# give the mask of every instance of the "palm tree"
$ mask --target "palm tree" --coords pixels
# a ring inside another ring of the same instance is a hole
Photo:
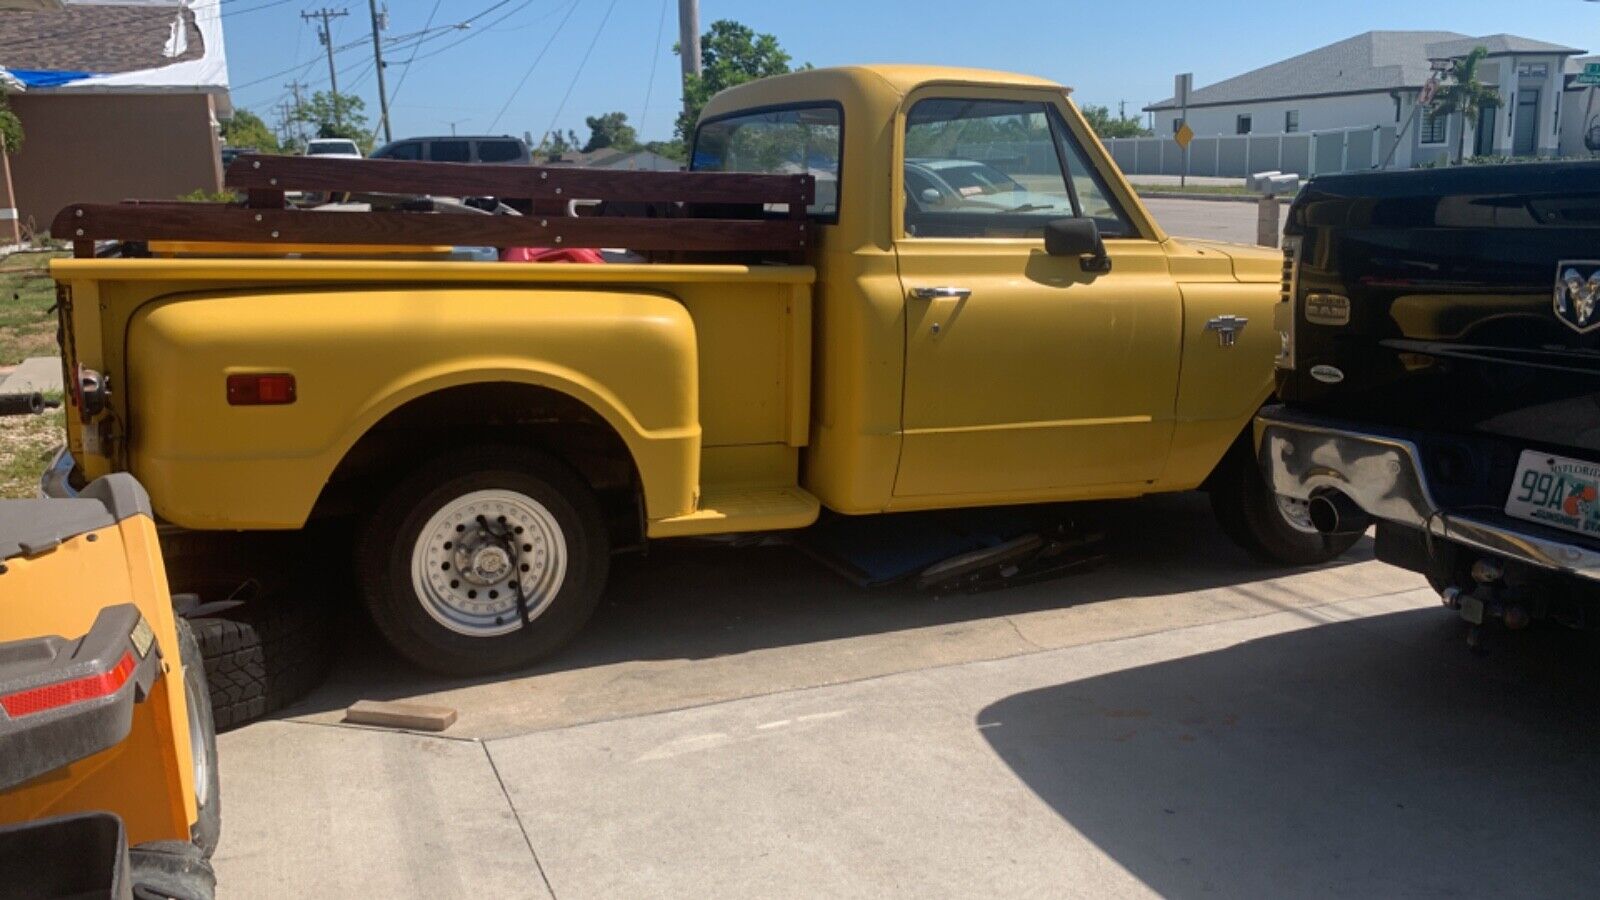
[[[1448,115],[1460,112],[1462,121],[1458,134],[1456,160],[1458,164],[1464,161],[1464,140],[1468,122],[1474,121],[1483,107],[1495,105],[1499,100],[1496,88],[1482,84],[1477,79],[1478,64],[1489,54],[1485,46],[1478,45],[1468,55],[1452,60],[1447,75],[1448,82],[1437,91],[1435,103],[1435,114]]]

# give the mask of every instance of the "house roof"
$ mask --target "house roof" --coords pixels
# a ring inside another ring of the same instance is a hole
[[[1584,70],[1586,65],[1591,64],[1600,63],[1600,55],[1593,56],[1571,57],[1566,61],[1565,72],[1568,74],[1581,74]]]
[[[1482,43],[1492,54],[1530,52],[1573,53],[1582,52],[1511,35],[1495,35],[1480,39],[1449,31],[1370,31],[1190,92],[1189,106],[1200,107],[1270,100],[1420,88],[1431,74],[1430,59],[1463,55]],[[1169,98],[1147,106],[1145,110],[1176,109],[1175,99]],[[1453,54],[1452,48],[1465,45],[1465,49]]]
[[[59,10],[13,11],[0,15],[0,65],[12,70],[39,70],[109,74],[159,68],[205,56],[204,40],[191,9],[175,5],[71,5]],[[183,22],[183,37],[172,46],[177,21]]]
[[[1452,59],[1465,56],[1478,46],[1483,46],[1491,56],[1528,53],[1545,53],[1569,55],[1584,52],[1579,49],[1503,33],[1474,38],[1468,37],[1434,44],[1426,48],[1429,60]]]

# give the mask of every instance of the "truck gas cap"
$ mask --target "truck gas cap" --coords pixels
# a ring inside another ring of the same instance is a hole
[[[1327,365],[1316,365],[1309,370],[1312,377],[1321,382],[1329,384],[1335,384],[1343,381],[1345,376],[1341,370],[1333,366]]]

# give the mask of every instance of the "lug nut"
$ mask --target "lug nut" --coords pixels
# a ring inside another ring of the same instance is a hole
[[[1473,580],[1480,584],[1491,584],[1499,581],[1504,573],[1503,565],[1497,560],[1489,558],[1481,558],[1473,563],[1470,574]]]
[[[1526,607],[1519,605],[1512,605],[1504,609],[1503,616],[1503,621],[1508,630],[1521,630],[1531,625],[1531,616]]]

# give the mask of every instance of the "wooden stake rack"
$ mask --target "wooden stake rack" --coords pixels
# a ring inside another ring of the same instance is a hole
[[[250,155],[238,157],[226,171],[227,186],[246,195],[244,203],[194,203],[170,201],[129,201],[118,204],[74,204],[60,211],[51,225],[52,236],[73,241],[76,256],[93,255],[94,241],[199,241],[295,244],[342,244],[576,247],[619,247],[634,250],[785,255],[798,261],[812,242],[812,225],[805,212],[816,191],[812,175],[621,171],[571,168]],[[362,212],[305,210],[285,204],[286,191],[492,198],[531,210],[527,215],[483,215],[389,210]],[[600,201],[610,207],[597,216],[568,216],[571,201]],[[776,204],[788,209],[777,219],[768,211]]]

